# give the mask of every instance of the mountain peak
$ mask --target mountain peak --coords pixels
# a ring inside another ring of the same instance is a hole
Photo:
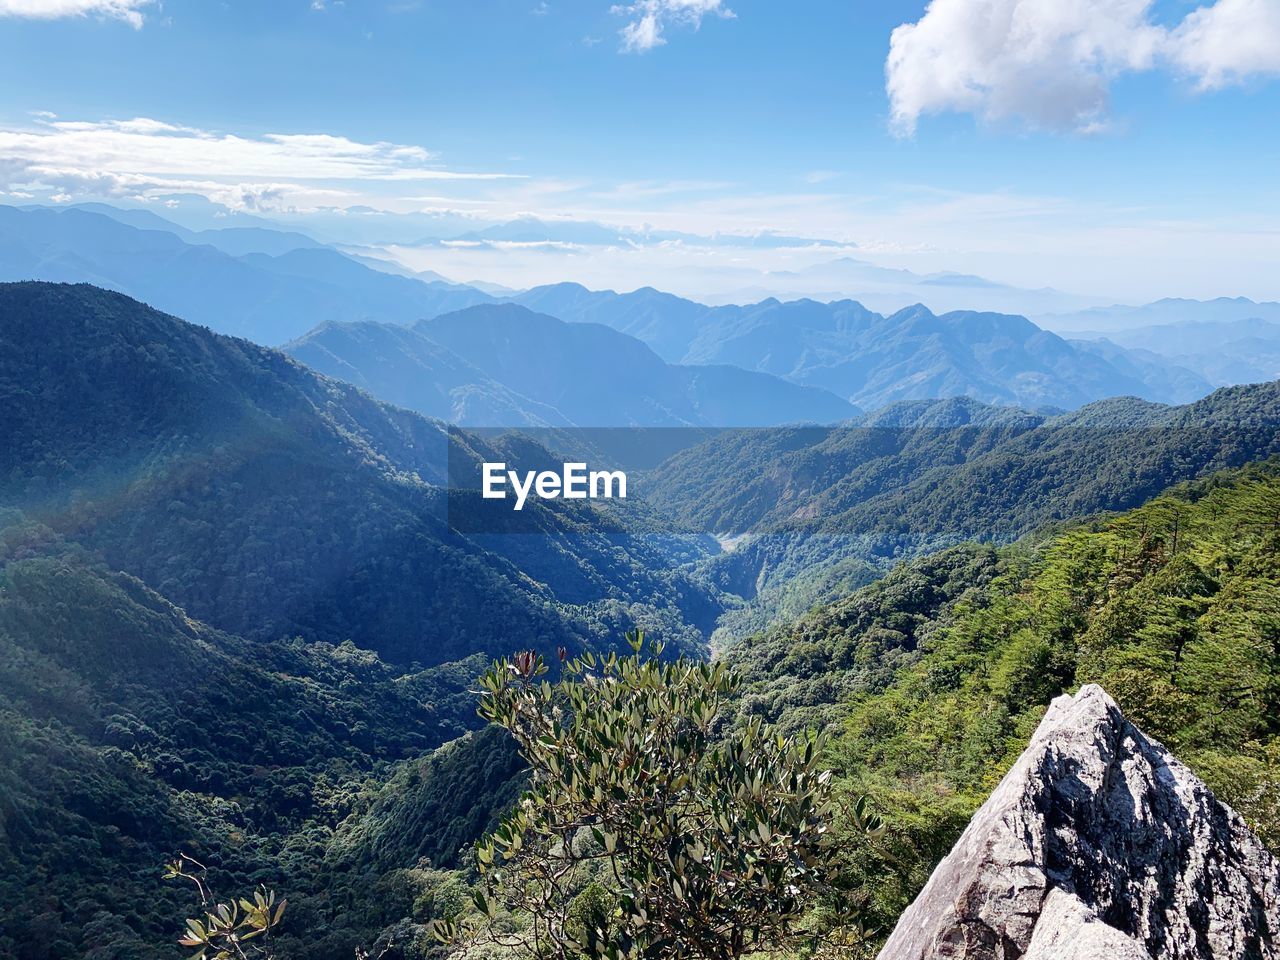
[[[588,294],[592,292],[591,290],[582,284],[574,281],[563,281],[555,283],[548,284],[532,288],[531,292],[538,291]]]
[[[1236,813],[1220,803],[1191,771],[1127,720],[1105,690],[1092,684],[1053,701],[1030,744],[981,809],[898,924],[879,956],[880,960],[919,960],[940,956],[962,956],[976,960],[1004,957],[1144,960],[1151,957],[1196,960],[1270,956],[1270,937],[1280,926],[1280,865]]]
[[[922,303],[918,302],[902,308],[890,315],[889,319],[893,320],[902,319],[906,319],[912,317],[934,317],[935,315],[927,306]]]

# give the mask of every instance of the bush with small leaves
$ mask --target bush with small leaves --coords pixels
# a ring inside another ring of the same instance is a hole
[[[847,910],[828,909],[829,924],[804,923],[818,905],[836,906],[832,825],[835,804],[830,774],[820,764],[821,739],[813,734],[787,740],[756,720],[721,736],[716,722],[740,681],[723,663],[661,660],[662,648],[629,634],[633,655],[600,657],[588,653],[563,663],[561,679],[551,682],[544,659],[530,652],[496,663],[482,679],[482,715],[510,731],[531,768],[531,787],[496,831],[476,848],[483,883],[474,895],[477,910],[467,918],[436,924],[442,941],[495,942],[539,957],[650,958],[729,960],[750,952],[825,942],[849,944],[857,921]],[[878,834],[880,825],[861,803],[850,813],[861,829]]]

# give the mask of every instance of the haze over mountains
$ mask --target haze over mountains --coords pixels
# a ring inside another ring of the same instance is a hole
[[[1118,345],[1128,361],[1142,363],[1151,358],[1195,372],[1209,382],[1218,385],[1264,381],[1280,377],[1280,310],[1270,311],[1276,318],[1270,319],[1261,316],[1232,320],[1195,320],[1132,328],[1105,334],[1095,334],[1096,339],[1082,342],[1097,345],[1094,349],[1108,349],[1108,345]]]
[[[897,401],[959,396],[1032,408],[1071,409],[1108,396],[1129,395],[1171,404],[1194,400],[1220,385],[1269,379],[1280,373],[1280,322],[1266,317],[1271,306],[1243,301],[1164,301],[1141,308],[1114,308],[1055,318],[1069,340],[1014,315],[966,311],[937,314],[920,304],[881,314],[854,300],[763,300],[755,304],[711,306],[648,288],[620,294],[563,282],[512,293],[457,284],[361,254],[348,255],[305,236],[251,223],[226,229],[187,229],[147,211],[90,204],[70,209],[0,207],[0,280],[47,279],[106,285],[213,329],[270,345],[290,342],[293,354],[396,404],[469,425],[767,425],[791,422],[832,422]],[[505,305],[529,308],[530,313],[472,310],[464,349],[459,326],[427,329],[433,319],[471,307]],[[1151,326],[1103,334],[1106,329],[1158,318],[1180,317],[1177,331]],[[499,232],[505,239],[537,226],[527,222]],[[596,383],[594,398],[570,393],[586,382]],[[576,329],[601,324],[626,337]],[[1196,328],[1181,322],[1191,315],[1213,318]],[[504,354],[516,332],[522,337],[519,353]],[[359,332],[333,329],[344,322],[366,324]],[[534,365],[548,374],[542,382],[529,381]],[[610,384],[601,383],[603,367],[613,370]],[[413,327],[411,334],[375,326]],[[1100,331],[1080,330],[1087,317]]]
[[[1170,363],[1118,354],[1109,359],[1088,348],[1071,344],[1020,317],[963,310],[938,317],[919,303],[885,317],[854,301],[766,300],[751,305],[710,307],[647,287],[624,294],[589,290],[576,283],[559,283],[516,294],[513,301],[564,320],[602,323],[645,341],[668,362],[687,364],[727,363],[830,390],[867,409],[900,400],[967,395],[983,401],[1073,407],[1094,399],[1129,393],[1167,402],[1180,402],[1204,395],[1211,387],[1201,377]]]
[[[597,323],[568,323],[513,304],[489,304],[421,321],[410,328],[373,324],[328,324],[285,346],[288,353],[322,373],[347,380],[390,402],[464,425],[518,426],[749,426],[807,422],[826,423],[848,419],[860,411],[830,392],[728,365],[680,366],[667,364],[642,342]]]
[[[329,248],[317,246],[297,247],[273,254],[251,250],[233,255],[209,242],[227,243],[220,230],[198,235],[199,243],[188,242],[173,230],[141,229],[90,210],[0,207],[0,280],[42,280],[91,283],[119,290],[193,322],[267,345],[282,343],[327,320],[362,320],[408,323],[443,309],[453,309],[473,299],[467,287],[462,302],[455,305],[451,285],[430,283],[373,270]],[[243,249],[245,234],[237,233],[232,241]],[[274,237],[269,245],[278,251],[282,245]]]
[[[1223,297],[1208,301],[1169,298],[1139,307],[1116,306],[1043,317],[1039,322],[1070,337],[1085,340],[1114,355],[1113,345],[1121,348],[1128,361],[1142,363],[1153,360],[1192,371],[1216,386],[1263,381],[1280,377],[1280,302],[1257,302],[1241,297]]]
[[[1200,301],[1181,298],[1166,298],[1139,306],[1117,305],[1091,308],[1073,312],[1037,315],[1036,319],[1044,326],[1059,331],[1071,331],[1073,335],[1093,331],[1109,335],[1120,331],[1153,326],[1192,323],[1221,323],[1255,318],[1280,322],[1280,302],[1256,302],[1245,297],[1219,297],[1211,300]]]

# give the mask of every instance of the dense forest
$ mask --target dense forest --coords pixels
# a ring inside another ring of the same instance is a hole
[[[1274,846],[1280,838],[1280,461],[1273,460],[1176,487],[1133,511],[1078,523],[1048,538],[1031,537],[1003,549],[965,545],[903,565],[883,580],[788,627],[760,635],[729,654],[747,676],[741,710],[776,718],[785,725],[823,723],[840,729],[830,760],[851,793],[868,793],[892,826],[886,848],[867,847],[856,861],[871,880],[880,924],[890,926],[1027,741],[1050,698],[1088,682],[1100,683],[1144,730],[1165,743]]]
[[[176,847],[210,864],[219,883],[233,889],[264,881],[290,895],[291,919],[279,942],[286,955],[350,957],[358,944],[396,937],[408,957],[435,950],[427,924],[466,909],[471,845],[514,797],[522,774],[509,742],[496,729],[468,735],[434,753],[426,751],[474,722],[473,665],[404,675],[357,647],[302,642],[252,643],[195,623],[134,579],[96,566],[75,547],[32,555],[29,527],[17,527],[7,537],[0,636],[4,646],[5,903],[38,903],[41,909],[7,914],[3,926],[17,957],[73,956],[100,945],[94,956],[161,956],[182,907],[181,891],[163,886],[157,864]],[[1050,697],[1088,681],[1102,682],[1151,733],[1164,739],[1270,842],[1280,839],[1277,711],[1280,682],[1280,463],[1271,462],[1178,487],[1141,508],[1005,547],[960,546],[907,563],[850,597],[732,648],[728,660],[745,678],[732,712],[778,722],[785,731],[819,727],[838,733],[828,756],[847,795],[868,793],[891,829],[882,841],[851,835],[847,869],[858,876],[879,926],[889,926],[1026,740]]]
[[[724,644],[863,585],[898,561],[971,540],[1007,543],[1048,525],[1103,511],[1135,507],[1173,484],[1280,454],[1280,382],[1222,389],[1191,405],[1170,407],[1129,398],[1101,401],[1071,413],[1045,416],[954,400],[898,405],[850,425],[725,432],[673,456],[649,477],[648,496],[691,528],[738,536],[734,549],[705,562],[704,571],[720,587],[749,601],[720,620]]]

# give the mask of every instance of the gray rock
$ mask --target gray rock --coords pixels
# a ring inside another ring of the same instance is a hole
[[[1280,865],[1234,811],[1217,801],[1201,780],[1124,718],[1114,701],[1097,685],[1054,701],[1028,746],[900,920],[879,956],[880,960],[918,960],[947,957],[1044,960],[1274,960],[1280,956]]]
[[[1108,960],[1149,960],[1150,955],[1140,942],[1104,922],[1076,896],[1059,887],[1053,887],[1045,898],[1028,947],[1022,960],[1095,960],[1102,957]]]

